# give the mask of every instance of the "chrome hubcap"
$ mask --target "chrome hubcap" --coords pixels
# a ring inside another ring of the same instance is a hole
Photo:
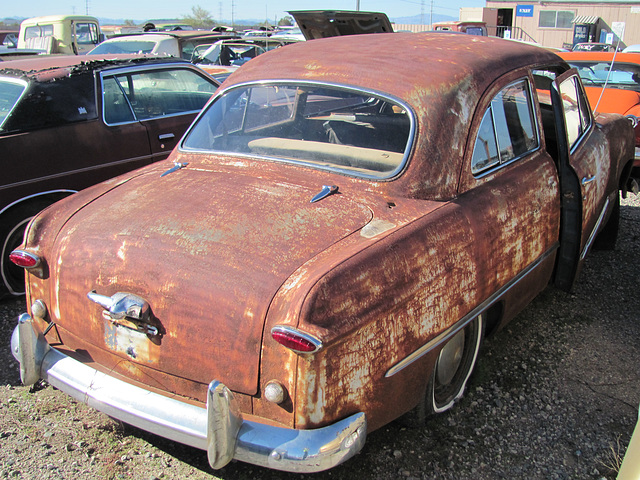
[[[453,379],[460,366],[463,356],[465,341],[465,329],[462,329],[443,347],[438,358],[437,373],[437,380],[440,385],[448,385]]]

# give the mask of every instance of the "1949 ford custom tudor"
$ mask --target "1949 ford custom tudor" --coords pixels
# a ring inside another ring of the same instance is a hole
[[[28,313],[22,315],[11,342],[25,384],[41,379],[117,419],[207,451],[212,468],[220,468],[234,459],[283,470],[303,472],[325,470],[351,457],[363,447],[367,433],[405,414],[419,424],[429,414],[448,410],[462,395],[483,338],[508,322],[550,283],[569,290],[589,249],[598,241],[611,248],[616,238],[620,193],[624,194],[635,151],[631,122],[615,114],[593,117],[576,71],[548,50],[504,40],[463,35],[394,33],[319,39],[264,53],[231,75],[188,131],[168,159],[80,192],[41,212],[27,227],[23,245],[12,253],[12,260],[26,269]]]

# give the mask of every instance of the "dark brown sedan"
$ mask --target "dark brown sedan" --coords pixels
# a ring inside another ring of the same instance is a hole
[[[218,82],[198,68],[184,61],[173,59],[143,58],[130,56],[112,60],[72,56],[58,56],[0,63],[0,148],[2,152],[2,175],[0,179],[0,255],[1,268],[0,295],[8,293],[15,295],[24,293],[24,273],[8,261],[9,253],[21,243],[24,228],[30,218],[45,207],[74,192],[117,175],[167,157],[196,115],[217,89]]]

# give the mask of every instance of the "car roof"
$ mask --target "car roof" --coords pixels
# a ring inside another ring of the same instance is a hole
[[[424,33],[388,33],[357,35],[310,40],[267,52],[250,61],[230,77],[228,85],[249,81],[272,80],[311,80],[356,86],[395,95],[401,98],[415,98],[418,92],[439,87],[446,88],[464,81],[473,82],[476,91],[482,91],[496,78],[519,67],[538,64],[547,65],[565,64],[556,54],[540,47],[496,38],[428,32]]]
[[[182,39],[202,38],[203,37],[214,39],[224,39],[236,37],[237,35],[226,32],[217,32],[198,30],[179,30],[175,31],[147,32],[132,32],[112,37],[106,41],[121,40],[127,37],[148,37],[157,41],[162,38],[170,37]]]
[[[188,61],[172,57],[160,57],[153,55],[148,56],[136,54],[122,55],[115,55],[99,55],[85,56],[69,55],[35,56],[2,62],[0,66],[0,75],[6,75],[24,77],[37,77],[46,73],[48,77],[54,78],[68,75],[70,71],[76,68],[97,71],[120,66],[148,64],[173,64],[177,63],[191,65]]]
[[[615,57],[615,62],[632,63],[640,64],[640,57],[637,53],[605,52],[595,52],[579,51],[575,52],[563,52],[558,54],[567,61],[610,61]]]

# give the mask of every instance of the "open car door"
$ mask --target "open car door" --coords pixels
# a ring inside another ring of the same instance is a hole
[[[555,281],[557,287],[569,291],[577,277],[581,264],[590,248],[600,225],[610,205],[605,192],[610,173],[608,162],[598,162],[598,152],[594,145],[597,129],[593,116],[576,70],[572,69],[557,77],[551,88],[551,95],[556,124],[556,131],[558,142],[558,167],[560,180],[562,209],[561,220],[560,245]]]

